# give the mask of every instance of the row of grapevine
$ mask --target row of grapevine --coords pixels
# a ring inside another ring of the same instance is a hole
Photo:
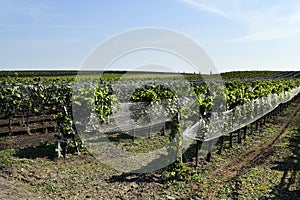
[[[85,78],[74,83],[64,79],[48,80],[46,83],[36,79],[27,79],[28,83],[15,83],[20,79],[2,82],[0,89],[0,109],[2,114],[2,118],[10,120],[17,115],[22,115],[24,119],[33,115],[40,116],[51,115],[57,122],[57,128],[61,134],[61,138],[72,138],[79,131],[75,129],[82,126],[81,131],[85,131],[87,124],[88,124],[91,111],[95,112],[100,123],[109,123],[109,117],[118,112],[118,104],[126,102],[136,103],[144,101],[149,108],[155,104],[165,104],[164,110],[167,110],[171,115],[170,119],[174,120],[179,114],[184,121],[183,129],[198,122],[198,130],[205,128],[209,121],[215,120],[213,124],[214,131],[209,130],[209,132],[218,132],[219,136],[228,132],[241,128],[241,124],[246,124],[239,122],[239,126],[234,127],[228,123],[234,119],[240,119],[244,117],[246,121],[249,116],[243,111],[250,110],[255,111],[251,115],[257,115],[257,110],[262,109],[257,107],[253,103],[264,98],[265,102],[261,101],[257,103],[269,109],[278,104],[278,99],[283,94],[291,92],[294,89],[299,87],[300,83],[299,79],[270,80],[247,82],[233,81],[221,86],[218,82],[211,82],[207,84],[193,82],[192,84],[179,80],[161,80],[157,81],[149,80],[128,80],[115,82],[112,80],[107,83],[102,81],[95,81],[92,83],[87,83]],[[145,106],[137,107],[138,104],[132,104],[135,110],[131,118],[141,118],[146,107]],[[188,134],[196,139],[207,140],[213,136],[204,137],[206,133],[198,134]],[[73,114],[74,111],[81,116],[87,116],[87,119],[75,120]],[[216,128],[220,122],[224,122],[224,117],[226,121],[229,128]],[[235,116],[229,114],[221,116],[214,117],[217,110],[220,113],[231,113],[234,109]],[[161,107],[157,107],[158,117],[160,111]],[[267,112],[262,110],[261,115]],[[77,87],[76,91],[72,91]],[[267,107],[267,103],[271,104]]]
[[[209,141],[221,136],[241,129],[267,114],[280,104],[286,102],[299,93],[299,79],[290,79],[288,80],[275,80],[247,82],[234,81],[225,83],[225,86],[220,86],[220,84],[213,82],[209,84],[200,84],[186,85],[179,81],[168,81],[164,82],[160,81],[155,82],[151,81],[141,81],[110,83],[110,87],[117,99],[124,103],[117,102],[123,107],[126,107],[124,102],[129,100],[134,108],[131,112],[134,116],[128,117],[125,112],[121,112],[121,116],[117,114],[119,111],[115,111],[116,115],[112,121],[121,121],[122,125],[129,124],[132,126],[126,127],[122,126],[121,131],[129,131],[137,126],[136,122],[130,119],[138,120],[142,118],[155,123],[160,123],[160,121],[156,121],[154,115],[164,118],[165,114],[164,111],[169,110],[168,108],[172,108],[173,112],[169,112],[174,117],[178,112],[183,120],[178,119],[174,130],[188,130],[178,135],[174,134],[180,144],[181,137],[187,136],[202,142]],[[197,104],[185,103],[181,103],[192,98],[187,91],[194,92],[196,95]],[[120,128],[119,124],[111,123],[110,127],[115,129]],[[111,129],[101,125],[101,131],[106,132]],[[222,98],[222,90],[227,101],[220,101]],[[177,121],[172,117],[163,119],[166,120]],[[144,121],[143,126],[147,127],[149,125]],[[147,110],[151,106],[151,113]],[[155,107],[158,103],[162,106]],[[169,101],[171,104],[164,104]],[[218,107],[218,109],[213,109],[213,107]],[[194,117],[196,112],[197,118]],[[175,134],[180,132],[174,131]],[[192,127],[196,125],[196,129]]]
[[[54,114],[66,107],[69,113],[72,113],[72,108],[71,101],[74,100],[82,104],[78,98],[84,97],[89,93],[90,97],[95,97],[96,111],[102,121],[105,121],[107,116],[112,114],[111,106],[115,100],[109,99],[113,92],[119,102],[138,101],[148,101],[148,99],[135,99],[129,95],[142,91],[131,89],[146,85],[144,80],[137,86],[131,87],[138,82],[127,82],[120,86],[112,88],[102,88],[103,86],[96,85],[96,88],[82,89],[80,94],[74,95],[72,100],[72,86],[70,82],[61,82],[55,81],[53,82],[37,82],[26,84],[13,83],[9,84],[2,83],[0,89],[0,110],[4,118],[10,118],[16,115],[22,115],[22,117],[32,115],[42,116],[49,113]],[[226,103],[223,107],[224,111],[228,111],[240,105],[243,105],[252,101],[263,97],[267,97],[271,94],[280,94],[291,90],[299,85],[299,79],[287,79],[287,80],[244,82],[237,81],[225,83]],[[224,98],[217,92],[204,84],[194,84],[192,88],[196,95],[198,105],[200,109],[190,109],[193,114],[200,113],[203,118],[207,118],[214,106],[215,98]],[[178,96],[189,98],[188,95],[191,94],[191,87],[188,86],[184,88],[180,83],[176,82],[171,86],[164,86],[172,89],[170,90]],[[150,100],[154,102],[154,99],[160,97],[151,96],[151,88],[144,87],[145,94],[150,95]],[[156,87],[163,84],[156,85],[154,83],[152,87]],[[190,112],[188,115],[192,115]]]

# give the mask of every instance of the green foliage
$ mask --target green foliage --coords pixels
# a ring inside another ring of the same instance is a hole
[[[249,78],[257,78],[262,77],[264,78],[268,76],[276,75],[280,73],[279,71],[235,71],[231,72],[226,72],[221,74],[222,78],[225,79],[233,79],[242,78],[240,79]]]
[[[162,176],[162,179],[166,181],[177,181],[186,179],[188,175],[192,170],[192,169],[188,167],[182,162],[181,162],[179,158],[173,162],[173,163],[166,167],[164,172]]]
[[[58,123],[58,125],[57,130],[62,133],[64,137],[68,138],[74,134],[75,134],[75,131],[72,125],[73,125],[73,123],[71,115],[66,114],[62,112],[58,112],[57,114],[53,114],[53,119],[55,119]]]
[[[14,155],[15,151],[16,150],[11,149],[7,149],[7,150],[0,151],[0,165],[4,165],[8,164],[12,162],[10,157],[13,155]]]
[[[109,116],[113,114],[113,105],[116,101],[117,100],[115,96],[115,95],[112,94],[112,89],[109,85],[101,84],[103,85],[98,85],[96,86],[94,95],[95,97],[95,111],[101,123],[103,123],[107,122]]]
[[[179,111],[179,106],[177,100],[177,96],[170,89],[165,86],[159,84],[153,85],[155,84],[149,84],[142,87],[136,89],[132,94],[130,100],[131,102],[140,103],[142,104],[134,104],[130,109],[132,114],[131,117],[137,121],[141,119],[150,121],[149,113],[147,111],[147,109],[151,108],[151,113],[154,114],[166,117],[175,116]],[[162,112],[163,110],[164,108],[165,112]],[[160,105],[163,107],[156,106]]]

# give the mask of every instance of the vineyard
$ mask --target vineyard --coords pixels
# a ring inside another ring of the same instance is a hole
[[[218,75],[213,76],[185,75],[177,77],[173,75],[164,78],[155,74],[146,79],[136,78],[110,74],[100,77],[85,75],[74,77],[64,71],[67,77],[45,77],[41,78],[25,77],[5,77],[1,79],[0,94],[0,138],[19,138],[27,136],[42,136],[51,135],[50,143],[56,143],[50,149],[51,159],[62,157],[73,161],[77,156],[82,160],[84,155],[91,154],[100,161],[115,169],[127,172],[139,172],[156,173],[151,171],[160,170],[161,180],[167,183],[185,178],[183,173],[195,173],[210,161],[214,162],[214,157],[218,158],[223,154],[227,155],[229,149],[233,148],[235,140],[241,146],[251,145],[247,139],[253,137],[254,133],[258,132],[268,123],[277,119],[292,105],[297,105],[300,91],[300,83],[299,72],[277,72],[246,75],[242,74],[223,74],[224,80]],[[158,148],[164,160],[154,167],[150,164],[156,159],[157,154],[153,154]],[[112,142],[118,149],[122,149],[127,153],[109,149]],[[143,157],[136,157],[128,156],[127,152],[138,154],[144,153]],[[0,149],[5,153],[8,149],[3,145]],[[0,155],[0,169],[4,162]]]

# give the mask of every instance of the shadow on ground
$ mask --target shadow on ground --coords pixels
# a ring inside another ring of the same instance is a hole
[[[54,144],[45,143],[35,147],[29,147],[18,150],[16,152],[14,155],[15,157],[22,158],[32,159],[41,158],[48,158],[46,159],[54,160],[55,156],[55,144]]]
[[[273,198],[268,197],[268,198],[265,197],[260,199],[286,199],[284,200],[293,199],[299,199],[300,195],[300,185],[299,187],[300,179],[299,181],[300,173],[300,134],[299,136],[300,130],[300,126],[293,134],[290,138],[289,141],[289,145],[285,148],[290,148],[291,152],[290,156],[286,158],[283,162],[276,162],[277,166],[272,168],[274,170],[283,171],[283,175],[281,179],[280,183],[273,188],[271,193],[275,195],[274,196]],[[296,185],[296,189],[291,187]]]

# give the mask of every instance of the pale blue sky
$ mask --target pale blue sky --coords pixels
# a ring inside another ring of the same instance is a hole
[[[0,0],[0,70],[33,69],[79,69],[83,61],[95,47],[108,38],[121,32],[144,27],[155,27],[171,29],[187,35],[201,45],[215,63],[217,68],[221,72],[235,70],[300,70],[300,2],[296,0],[155,0],[91,0],[87,1],[71,0]]]

